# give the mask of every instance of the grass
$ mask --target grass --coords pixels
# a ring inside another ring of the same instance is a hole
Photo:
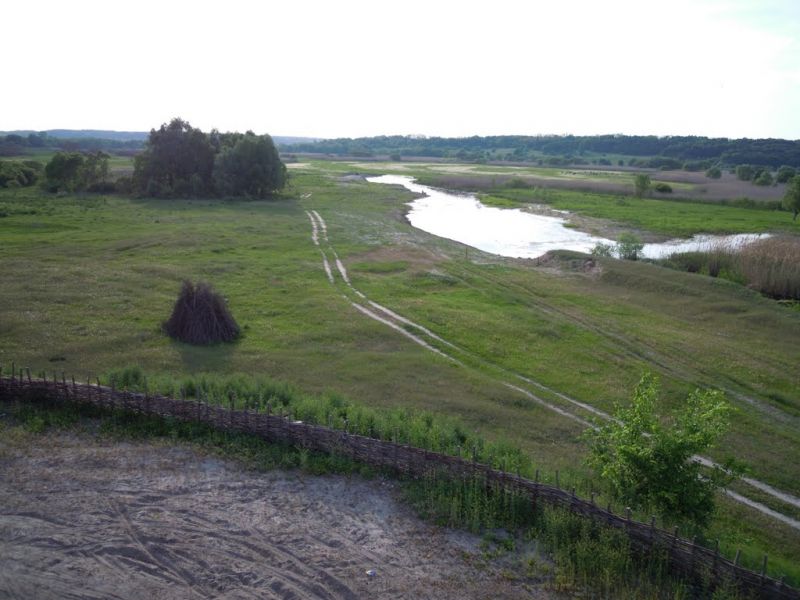
[[[563,483],[589,489],[593,476],[581,462],[586,450],[579,438],[582,427],[501,384],[511,370],[609,412],[616,401],[624,404],[644,370],[661,376],[666,413],[698,386],[723,388],[737,408],[732,429],[713,457],[732,455],[746,464],[755,477],[795,494],[800,493],[800,430],[797,426],[800,315],[739,285],[638,263],[602,259],[591,273],[573,269],[567,252],[545,266],[487,255],[421,232],[403,222],[404,204],[412,195],[394,187],[337,179],[354,167],[343,163],[315,163],[292,169],[292,188],[269,201],[142,200],[111,196],[47,196],[36,190],[1,191],[0,204],[10,215],[0,219],[0,261],[4,279],[0,291],[0,362],[74,374],[80,379],[135,365],[156,378],[266,374],[308,395],[353,398],[359,405],[387,411],[412,409],[458,420],[466,434],[517,448],[551,478],[558,469]],[[359,315],[342,296],[348,290],[328,283],[304,210],[316,209],[327,222],[329,236],[356,287],[371,298],[465,349],[461,366],[428,352],[383,325]],[[160,331],[184,278],[209,281],[225,297],[244,334],[233,344],[198,348],[170,341]],[[723,500],[712,530],[732,546],[743,541],[755,555],[766,549],[775,563],[800,564],[800,540],[776,528],[770,519]],[[695,227],[713,221],[733,226],[741,212],[771,219],[771,212],[699,205]],[[658,208],[672,203],[648,199],[646,223],[658,222]],[[565,404],[554,395],[539,391],[548,402]],[[591,203],[615,203],[615,199],[591,198]],[[785,572],[800,578],[796,565]]]
[[[634,228],[673,237],[687,237],[700,233],[722,234],[727,233],[756,233],[776,231],[785,231],[800,235],[800,225],[793,221],[788,212],[775,210],[756,210],[735,206],[727,206],[715,203],[691,202],[579,192],[565,190],[521,189],[494,190],[493,196],[524,203],[544,203],[553,208],[624,224]]]

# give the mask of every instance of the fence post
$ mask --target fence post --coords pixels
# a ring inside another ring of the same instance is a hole
[[[762,585],[764,584],[766,575],[768,559],[768,555],[764,554],[761,571],[761,581]]]
[[[30,383],[31,385],[32,381],[30,369],[29,367],[26,367],[26,372],[29,385]]]
[[[559,489],[560,489],[559,475],[559,470],[556,470],[555,473],[555,478],[556,488]]]
[[[12,381],[15,381],[15,374],[16,370],[15,366],[15,362],[12,361],[11,372],[11,377]]]
[[[737,548],[737,549],[734,560],[734,566],[737,566],[738,568],[741,553],[741,549],[739,548]]]

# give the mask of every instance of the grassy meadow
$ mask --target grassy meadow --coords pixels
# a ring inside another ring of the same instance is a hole
[[[498,258],[416,230],[403,220],[404,204],[414,196],[401,189],[341,176],[355,171],[381,173],[380,165],[318,162],[293,164],[290,187],[269,201],[160,200],[88,195],[51,196],[34,189],[0,190],[0,341],[0,363],[92,377],[135,364],[152,376],[175,377],[201,373],[267,375],[312,395],[340,396],[376,409],[415,408],[454,418],[480,437],[520,448],[550,479],[558,469],[563,483],[589,489],[592,476],[583,464],[582,426],[503,384],[516,373],[549,387],[535,394],[559,407],[572,408],[556,391],[607,412],[627,401],[644,370],[661,377],[664,412],[677,408],[692,388],[722,388],[737,409],[724,444],[713,452],[713,459],[735,458],[746,465],[752,477],[800,496],[800,346],[800,314],[735,283],[647,264],[601,259],[589,270],[575,254],[561,253],[544,262]],[[660,235],[689,235],[700,232],[779,231],[800,234],[788,213],[720,205],[583,193],[572,190],[503,189],[501,200],[516,205],[535,201]],[[771,571],[800,584],[800,533],[720,495],[720,511],[709,534],[729,557],[741,546],[746,563],[756,567],[765,552],[770,554]],[[225,297],[244,334],[235,344],[198,348],[172,342],[159,331],[185,278],[210,281]],[[337,278],[334,286],[326,278],[319,249],[312,243],[308,210],[316,210],[326,221],[328,236],[358,291],[456,345],[458,364],[428,350],[352,308],[352,292]],[[744,485],[735,489],[790,515],[793,509],[779,501],[758,496]],[[425,168],[408,166],[408,174],[424,176]]]

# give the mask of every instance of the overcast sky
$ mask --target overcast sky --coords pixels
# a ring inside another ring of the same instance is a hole
[[[155,1],[21,0],[4,3],[0,45],[3,66],[0,96],[0,130],[65,128],[147,130],[179,115],[201,129],[248,130],[270,134],[326,137],[404,134],[455,136],[506,134],[685,134],[731,137],[767,137],[800,138],[800,0],[728,0],[446,1],[442,0],[364,1]]]

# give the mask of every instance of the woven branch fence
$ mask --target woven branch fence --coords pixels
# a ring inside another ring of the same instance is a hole
[[[196,400],[189,400],[122,391],[92,383],[76,383],[74,379],[35,379],[12,366],[11,376],[0,375],[0,400],[23,400],[44,399],[74,402],[185,421],[203,422],[220,429],[252,434],[269,441],[278,441],[317,451],[344,455],[371,466],[386,468],[414,477],[442,474],[455,478],[481,478],[489,488],[526,497],[534,507],[540,503],[562,508],[624,531],[629,537],[632,551],[639,553],[665,552],[672,571],[690,579],[706,581],[716,586],[730,581],[746,594],[759,598],[800,599],[800,591],[766,575],[767,557],[763,560],[761,572],[755,572],[738,564],[739,552],[733,562],[721,556],[718,549],[712,550],[656,526],[655,520],[645,523],[631,519],[629,510],[623,515],[614,514],[610,507],[600,507],[591,499],[580,498],[573,492],[531,480],[471,460],[292,420],[285,417],[252,410],[239,410]]]

